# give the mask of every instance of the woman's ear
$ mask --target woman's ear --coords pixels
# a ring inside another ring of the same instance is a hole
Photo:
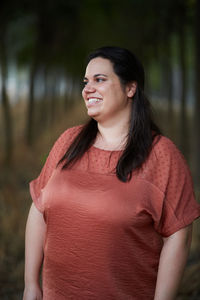
[[[130,83],[127,85],[127,95],[129,98],[133,98],[133,97],[135,94],[137,86],[137,82],[134,81]]]

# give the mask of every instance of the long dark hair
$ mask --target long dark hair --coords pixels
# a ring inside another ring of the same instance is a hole
[[[154,138],[161,133],[156,124],[152,121],[150,103],[144,93],[144,69],[141,63],[132,52],[126,49],[118,47],[102,47],[91,53],[88,57],[87,63],[94,58],[100,57],[108,60],[112,63],[114,71],[118,76],[123,87],[124,86],[133,81],[137,82],[137,87],[132,103],[130,124],[126,146],[119,159],[116,168],[116,174],[120,181],[126,182],[130,180],[132,175],[132,171],[140,168],[147,158],[150,152]],[[76,161],[82,157],[85,152],[89,149],[95,140],[98,130],[97,123],[94,119],[90,119],[83,127],[68,149],[64,156],[62,158],[59,163],[64,162],[63,169],[73,165]]]

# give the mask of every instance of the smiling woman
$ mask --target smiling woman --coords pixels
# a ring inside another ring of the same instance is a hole
[[[90,54],[84,78],[85,86],[82,92],[88,114],[90,118],[87,124],[68,129],[59,138],[54,145],[38,178],[30,182],[30,190],[33,201],[28,218],[26,230],[26,252],[24,300],[60,300],[71,299],[94,300],[174,300],[177,292],[190,247],[192,231],[192,223],[200,214],[200,208],[194,198],[191,176],[184,158],[172,141],[162,135],[151,118],[149,102],[144,93],[144,70],[137,58],[128,50],[117,47],[103,47]],[[43,263],[43,278],[42,289],[39,284],[39,271]]]
[[[88,111],[88,115],[95,119],[98,122],[105,126],[111,126],[112,123],[120,122],[120,120],[127,120],[127,127],[130,118],[130,114],[132,101],[132,97],[134,96],[136,89],[136,82],[132,82],[124,88],[121,83],[119,77],[115,73],[113,69],[112,63],[107,59],[98,57],[91,60],[88,65],[86,69],[85,80],[84,78],[85,87],[82,92],[83,97],[85,101]]]

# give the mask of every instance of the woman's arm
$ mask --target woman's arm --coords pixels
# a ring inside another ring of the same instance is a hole
[[[37,209],[34,204],[32,204],[30,210],[28,217],[26,228],[25,245],[25,286],[23,300],[42,300],[42,292],[40,287],[39,280],[40,270],[43,258],[43,247],[46,228],[46,225],[44,221],[43,216]]]
[[[180,230],[168,237],[164,239],[164,243],[160,258],[156,287],[155,295],[154,300],[175,300],[183,273],[188,256],[191,243],[192,235],[192,224]]]

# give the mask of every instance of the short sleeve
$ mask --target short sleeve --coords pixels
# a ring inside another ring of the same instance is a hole
[[[44,212],[44,204],[42,201],[42,191],[46,185],[51,176],[53,172],[56,168],[58,163],[65,153],[76,135],[79,132],[80,126],[75,126],[77,127],[70,128],[68,129],[63,133],[61,135],[57,140],[53,146],[48,156],[39,176],[36,179],[31,181],[29,185],[30,189],[30,193],[33,201],[35,205],[40,212]]]
[[[162,137],[159,143],[155,148],[156,159],[157,163],[156,170],[157,184],[163,192],[163,201],[161,207],[160,219],[157,225],[155,226],[157,230],[161,235],[166,237],[169,236],[177,231],[193,222],[194,220],[200,216],[200,206],[195,199],[192,179],[190,171],[186,162],[181,152],[177,148],[172,141],[165,137]]]

